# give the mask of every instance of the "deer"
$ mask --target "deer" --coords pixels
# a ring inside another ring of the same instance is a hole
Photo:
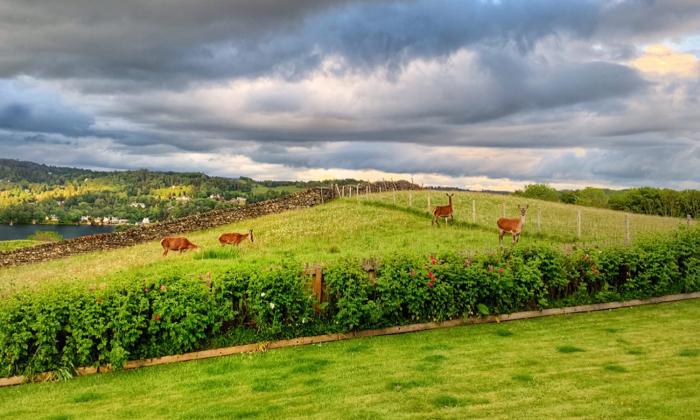
[[[160,244],[164,248],[163,256],[167,256],[169,251],[179,251],[180,255],[184,251],[191,249],[199,249],[199,247],[184,237],[166,237],[161,240]]]
[[[444,206],[436,206],[433,210],[433,217],[431,225],[437,224],[439,228],[439,219],[440,217],[444,218],[447,227],[447,218],[453,219],[453,211],[452,198],[455,194],[445,193],[448,197],[448,205]]]
[[[220,236],[219,239],[220,244],[223,246],[230,244],[237,246],[244,240],[249,238],[252,244],[254,241],[253,230],[251,229],[247,234],[233,233],[225,233]]]
[[[515,219],[507,218],[498,218],[497,224],[499,231],[499,244],[502,244],[503,237],[506,233],[510,233],[512,236],[512,243],[515,244],[519,241],[519,238],[525,223],[525,218],[527,210],[530,206],[522,207],[518,204],[518,209],[521,217]]]

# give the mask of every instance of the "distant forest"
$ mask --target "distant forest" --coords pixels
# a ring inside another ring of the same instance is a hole
[[[681,191],[649,187],[644,187],[621,190],[612,190],[589,187],[577,190],[565,190],[559,191],[546,184],[531,184],[514,194],[525,197],[572,204],[617,210],[644,214],[684,218],[689,214],[696,220],[700,215],[700,190],[685,190]]]
[[[108,217],[125,220],[133,224],[147,218],[152,222],[180,217],[218,208],[232,207],[240,204],[239,197],[250,203],[283,196],[293,192],[325,184],[321,181],[304,182],[282,181],[258,181],[244,177],[236,178],[214,177],[199,173],[155,172],[147,170],[105,172],[71,168],[57,167],[16,160],[0,159],[0,223],[28,224],[33,222],[40,223],[79,223],[82,217],[88,217],[92,220]],[[335,181],[340,184],[358,182],[354,180]]]

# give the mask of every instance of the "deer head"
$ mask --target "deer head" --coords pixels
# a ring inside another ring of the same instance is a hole
[[[527,207],[521,207],[519,204],[518,207],[521,217],[525,217],[528,207],[529,209],[529,204],[525,206]]]

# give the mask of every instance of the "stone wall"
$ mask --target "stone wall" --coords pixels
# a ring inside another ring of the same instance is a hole
[[[221,209],[177,219],[139,227],[123,232],[92,235],[5,252],[0,252],[0,267],[12,266],[40,262],[82,253],[119,248],[133,245],[144,242],[161,239],[166,236],[206,229],[243,220],[290,210],[312,207],[334,198],[333,189],[327,188],[314,188],[284,197],[251,204],[243,207],[231,209]]]
[[[123,232],[92,235],[5,252],[0,252],[0,267],[4,267],[35,263],[64,257],[77,254],[119,248],[159,239],[167,236],[205,229],[271,214],[291,210],[311,207],[336,198],[339,193],[349,193],[350,185],[345,188],[334,186],[310,189],[280,198],[256,203],[233,209],[220,209],[186,217],[139,227]],[[397,190],[420,189],[417,185],[402,180],[393,182],[361,183],[353,186],[353,197],[359,191],[362,195],[368,191],[375,192]]]

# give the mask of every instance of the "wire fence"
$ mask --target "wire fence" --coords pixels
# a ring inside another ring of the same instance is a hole
[[[583,245],[611,245],[628,244],[638,239],[696,224],[695,220],[627,213],[618,211],[536,200],[509,195],[502,195],[473,192],[455,192],[452,199],[453,209],[453,221],[462,224],[468,224],[476,227],[496,230],[496,222],[500,217],[520,218],[518,206],[527,207],[523,232],[523,237],[531,235],[554,239],[562,242]],[[445,192],[430,190],[401,190],[390,188],[380,190],[379,186],[366,184],[352,189],[352,194],[346,187],[344,196],[351,199],[376,202],[431,215],[433,207],[448,204],[448,198]],[[338,195],[343,196],[342,189]]]

